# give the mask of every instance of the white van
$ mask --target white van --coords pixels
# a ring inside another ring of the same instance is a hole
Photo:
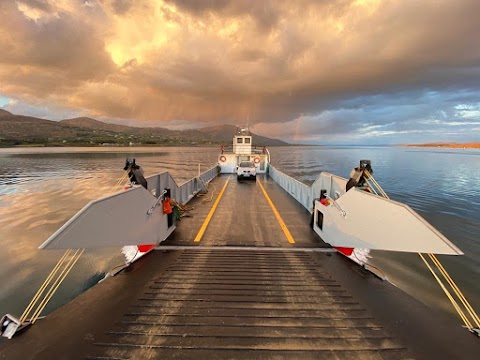
[[[254,163],[250,161],[242,161],[237,168],[237,179],[248,178],[252,178],[256,181],[256,168]]]

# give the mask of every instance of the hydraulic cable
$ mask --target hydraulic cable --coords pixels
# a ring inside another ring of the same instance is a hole
[[[386,193],[383,189],[374,178],[372,174],[367,170],[364,170],[364,172],[367,176],[367,179],[370,179],[377,188],[377,189],[382,195],[384,197],[388,199],[389,199],[388,195]]]
[[[117,181],[116,185],[114,185],[113,190],[122,184],[122,183],[128,176],[128,172],[125,171],[122,177]]]
[[[68,262],[60,274],[52,285],[42,301],[33,314],[30,320],[32,324],[36,321],[48,303],[55,293],[66,277],[72,269],[83,253],[85,249],[77,249]]]
[[[376,195],[378,195],[378,193],[375,188],[368,179],[367,177],[366,179],[365,179],[368,186],[373,192]]]
[[[421,253],[418,253],[418,254],[438,283],[450,301],[460,317],[463,321],[468,329],[471,331],[473,327],[461,308],[460,308],[458,304],[449,291],[445,286],[441,280],[427,261]]]
[[[476,325],[476,326],[480,328],[480,320],[473,308],[452,278],[450,276],[438,259],[434,254],[429,254],[429,256],[435,264],[451,287],[464,306]]]
[[[19,320],[22,324],[24,322],[33,308],[36,304],[43,293],[51,281],[65,261],[65,260],[71,252],[71,249],[67,249],[61,259],[57,263],[48,276],[35,295],[32,299],[27,307],[21,316]]]

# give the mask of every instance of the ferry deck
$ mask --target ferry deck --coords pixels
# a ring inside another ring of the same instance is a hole
[[[480,342],[452,319],[428,307],[339,254],[316,235],[310,227],[310,213],[266,175],[258,176],[256,181],[239,181],[232,175],[222,175],[212,181],[209,189],[215,193],[208,203],[197,197],[190,204],[195,208],[178,222],[175,232],[155,250],[116,276],[100,283],[49,315],[12,340],[3,340],[0,346],[0,359],[336,359],[472,359],[480,355]]]

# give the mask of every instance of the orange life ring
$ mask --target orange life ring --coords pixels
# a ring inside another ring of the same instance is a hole
[[[226,157],[222,155],[219,159],[220,159],[221,162],[225,162],[226,161]]]
[[[256,164],[260,163],[260,158],[256,157],[254,160],[255,165]]]

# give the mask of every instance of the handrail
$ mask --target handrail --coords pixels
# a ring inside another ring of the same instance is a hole
[[[307,185],[275,168],[270,163],[268,171],[270,177],[281,187],[286,191],[311,213],[313,212],[313,201],[319,198],[321,188],[322,189],[327,189],[329,194],[334,194],[338,193],[341,194],[345,193],[345,187],[347,180],[333,174],[322,172],[319,177],[315,180],[311,186]]]
[[[218,175],[219,170],[217,164],[216,164],[199,175],[190,179],[179,185],[177,183],[173,177],[169,172],[165,172],[152,175],[146,178],[147,182],[147,187],[149,191],[154,192],[156,197],[158,198],[162,196],[163,192],[166,188],[170,189],[170,197],[176,200],[178,203],[183,205],[187,203],[213,179]]]
[[[313,198],[312,191],[311,187],[288,175],[277,169],[269,163],[268,168],[268,173],[271,178],[281,187],[286,191],[308,210],[311,211],[311,206]]]
[[[268,151],[268,149],[264,146],[260,146],[245,144],[239,144],[245,146],[252,150],[252,153],[259,154],[266,153],[264,154],[269,154]],[[233,145],[222,145],[221,149],[222,153],[225,152],[233,152]]]
[[[326,195],[326,198],[331,201],[334,206],[341,214],[343,218],[345,218],[347,214],[345,210],[343,210],[337,202],[332,198],[328,195]]]
[[[154,210],[158,204],[158,203],[164,199],[164,196],[167,192],[165,189],[157,199],[150,209],[147,211],[147,215],[152,215]]]

